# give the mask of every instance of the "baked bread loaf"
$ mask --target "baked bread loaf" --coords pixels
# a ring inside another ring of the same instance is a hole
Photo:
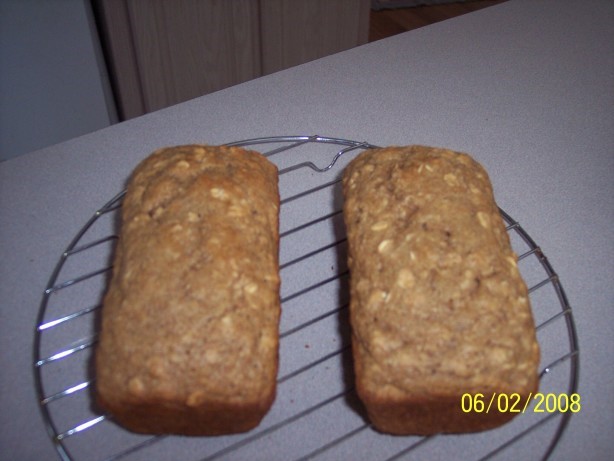
[[[348,240],[350,279],[350,315],[357,391],[374,426],[386,433],[423,435],[480,431],[498,426],[512,418],[516,413],[498,411],[497,404],[486,413],[486,407],[493,395],[507,394],[510,410],[517,394],[521,397],[515,408],[520,412],[529,393],[537,391],[539,352],[526,284],[521,278],[508,236],[494,199],[491,183],[485,170],[468,155],[420,145],[369,150],[361,154],[348,165],[343,176],[344,214]],[[485,409],[470,404],[479,392]],[[464,394],[471,395],[465,402],[465,413],[461,405]]]
[[[130,178],[123,204],[120,234],[117,244],[111,281],[103,302],[101,335],[95,359],[97,400],[102,408],[127,429],[138,433],[198,435],[216,435],[246,431],[257,426],[274,401],[278,363],[278,328],[280,315],[278,254],[279,238],[279,201],[277,168],[261,154],[239,148],[187,145],[158,150],[140,164]]]

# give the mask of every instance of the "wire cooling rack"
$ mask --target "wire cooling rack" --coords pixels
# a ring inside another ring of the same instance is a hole
[[[404,437],[383,435],[372,429],[354,391],[349,331],[346,244],[341,212],[340,176],[346,163],[358,153],[376,146],[363,142],[317,136],[287,136],[246,140],[229,144],[259,150],[279,166],[281,199],[280,250],[282,314],[280,329],[280,364],[276,402],[259,427],[245,434],[217,437],[149,436],[127,433],[96,408],[92,396],[95,380],[91,358],[99,328],[101,300],[109,277],[123,193],[117,195],[96,211],[70,243],[60,259],[43,294],[34,340],[34,373],[40,407],[50,437],[61,460],[248,460],[380,460],[453,459],[461,452],[464,459],[548,459],[564,432],[573,412],[552,411],[552,405],[539,414],[533,405],[501,428],[477,434]],[[577,392],[579,353],[573,316],[562,286],[544,253],[518,222],[501,210],[523,277],[528,284],[541,351],[540,393],[567,397]]]

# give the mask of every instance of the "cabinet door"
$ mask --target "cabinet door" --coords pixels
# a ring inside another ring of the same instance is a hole
[[[270,73],[351,48],[366,43],[368,39],[370,0],[260,0],[261,10],[262,69],[264,74]]]
[[[370,0],[93,0],[101,28],[119,112],[122,119],[130,118],[193,98],[273,72],[353,47],[367,42]]]
[[[173,0],[99,0],[98,13],[102,21],[118,104],[124,119],[136,116],[212,92],[257,77],[261,74],[259,16],[259,3],[252,0]]]

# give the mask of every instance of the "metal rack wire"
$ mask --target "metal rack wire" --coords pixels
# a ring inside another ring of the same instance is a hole
[[[228,144],[258,149],[279,165],[282,202],[280,255],[282,284],[281,359],[276,403],[258,428],[246,434],[218,437],[142,436],[128,433],[95,408],[91,394],[95,378],[91,364],[92,350],[97,338],[100,304],[110,270],[123,192],[104,204],[85,224],[63,252],[44,292],[34,335],[34,376],[42,415],[52,441],[61,460],[175,459],[178,452],[187,460],[252,459],[348,459],[393,460],[456,453],[460,449],[473,459],[493,459],[519,453],[534,445],[528,442],[533,437],[539,437],[545,450],[519,457],[523,459],[548,459],[568,425],[572,412],[539,414],[528,410],[503,427],[487,433],[458,436],[394,437],[379,434],[371,428],[353,389],[347,313],[348,302],[345,239],[341,217],[339,182],[343,164],[361,151],[375,147],[369,143],[317,136],[287,136],[251,139]],[[528,285],[542,354],[540,392],[571,395],[577,391],[579,371],[579,350],[571,307],[560,282],[544,253],[518,222],[501,209],[514,250],[519,254],[519,267]]]

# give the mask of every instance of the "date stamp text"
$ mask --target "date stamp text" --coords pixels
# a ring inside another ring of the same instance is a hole
[[[524,397],[517,393],[495,393],[487,396],[481,393],[470,394],[469,392],[462,395],[460,404],[463,412],[486,413],[492,412],[509,413],[524,413],[528,411],[535,413],[567,413],[565,412],[578,413],[581,409],[581,399],[580,394],[550,393],[545,394],[541,393],[530,393],[528,396]],[[530,407],[532,401],[534,405]]]

